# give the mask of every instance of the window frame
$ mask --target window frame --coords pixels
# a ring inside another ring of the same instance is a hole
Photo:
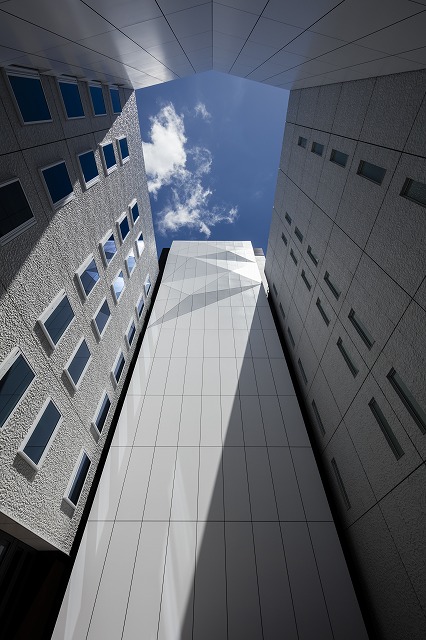
[[[125,280],[124,276],[123,269],[120,269],[117,273],[113,280],[111,284],[111,289],[114,301],[116,305],[118,305],[126,288]],[[124,285],[118,298],[117,299],[115,291],[114,287],[114,283],[116,280],[122,273]]]
[[[99,146],[101,150],[101,159],[103,167],[104,172],[106,176],[110,175],[112,173],[117,170],[117,160],[114,148],[114,145],[112,141],[108,142],[104,142],[99,144]],[[114,152],[115,162],[116,163],[109,168],[107,166],[105,157],[104,152],[104,147],[108,146],[111,145]]]
[[[125,259],[125,262],[127,274],[129,279],[130,279],[136,268],[137,264],[137,257],[136,257],[133,249],[131,249],[129,253],[127,255]],[[128,259],[131,255],[134,259],[135,263],[132,270],[131,271],[128,263]]]
[[[144,281],[144,286],[145,298],[147,298],[152,287],[152,283],[150,279],[149,273],[148,273]],[[148,284],[148,288],[147,290],[147,286]]]
[[[75,194],[66,162],[63,158],[61,160],[45,166],[39,168],[41,179],[51,207],[56,211],[75,199]],[[54,203],[52,199],[51,195],[44,176],[43,171],[49,169],[64,164],[67,171],[68,177],[70,181],[72,189],[71,193]]]
[[[140,232],[138,236],[135,241],[136,252],[139,258],[141,258],[142,255],[145,248],[145,243],[143,237],[143,232]],[[142,248],[140,251],[139,246],[139,242],[143,243],[142,244]],[[139,240],[139,239],[142,235],[142,240]]]
[[[88,476],[92,464],[92,460],[84,448],[81,448],[79,455],[75,464],[68,483],[65,491],[63,496],[63,500],[74,510],[76,510]],[[83,483],[82,488],[78,497],[76,505],[69,499],[69,494],[76,479],[79,468],[84,458],[85,455],[88,459],[90,464],[89,465],[86,476]]]
[[[99,249],[101,256],[105,269],[110,265],[117,254],[118,250],[116,241],[112,227],[103,237],[99,243]],[[113,236],[115,246],[116,250],[109,262],[106,257],[104,246],[111,236]]]
[[[24,354],[19,347],[14,347],[8,355],[4,359],[0,364],[0,382],[19,357],[21,356],[24,360],[33,374],[33,377],[23,393],[16,404],[11,411],[5,420],[3,424],[0,425],[0,432],[7,424],[20,404],[22,400],[26,395],[31,386],[36,378],[36,375],[33,368]]]
[[[104,389],[101,395],[101,397],[96,408],[95,413],[92,419],[91,424],[99,438],[103,430],[110,411],[112,406],[111,400],[106,389]],[[110,404],[103,426],[99,432],[99,430],[96,424],[97,417],[98,417],[104,401],[106,396]]]
[[[28,125],[40,124],[53,122],[52,115],[43,85],[40,73],[36,70],[30,70],[9,68],[5,70],[7,80],[10,90],[10,94],[20,121],[21,125],[25,126]],[[50,116],[50,119],[45,120],[25,121],[21,111],[11,83],[8,76],[26,77],[39,80]]]
[[[0,238],[0,246],[3,246],[17,237],[22,233],[30,228],[37,223],[33,210],[27,197],[21,182],[20,178],[14,178],[0,183],[0,191],[4,187],[15,182],[19,182],[21,188],[27,202],[30,210],[32,214],[32,218],[22,223],[21,225],[10,231],[5,235]]]
[[[54,349],[58,346],[61,341],[63,337],[75,320],[76,316],[75,313],[65,289],[61,289],[57,295],[53,299],[40,315],[37,320],[40,327],[51,348]],[[45,323],[66,296],[73,312],[73,317],[60,337],[57,343],[55,344],[52,339],[45,325]]]
[[[141,319],[145,305],[145,299],[143,294],[142,292],[138,299],[135,306],[135,310],[138,321]],[[139,306],[142,301],[142,306],[139,314]]]
[[[139,210],[138,202],[136,198],[134,198],[130,203],[128,206],[128,211],[130,218],[132,226],[133,228],[140,221],[141,217],[140,211]],[[135,205],[137,205],[138,207],[138,217],[134,220],[132,211]]]
[[[83,296],[84,300],[87,300],[92,293],[96,287],[101,278],[100,277],[99,271],[94,255],[90,254],[83,262],[78,268],[75,273],[81,293]],[[83,284],[81,280],[81,276],[86,270],[89,265],[94,260],[98,273],[99,277],[90,291],[86,294]]]
[[[63,416],[56,404],[52,399],[51,396],[48,396],[39,411],[27,433],[20,445],[18,450],[18,454],[36,471],[40,470],[60,426],[63,421]],[[54,405],[60,415],[59,419],[47,443],[38,463],[35,463],[24,451],[25,447],[30,439],[37,426],[47,407],[50,402]]]
[[[101,301],[94,314],[91,319],[92,325],[98,343],[102,338],[110,322],[112,314],[106,295]],[[104,327],[101,332],[98,327],[96,322],[96,318],[101,308],[105,302],[107,303],[109,308],[110,314]]]
[[[87,84],[89,96],[92,112],[92,116],[95,117],[104,117],[108,115],[108,112],[104,94],[103,89],[102,83],[98,83],[92,81]],[[103,101],[105,109],[105,113],[96,114],[92,98],[92,95],[90,89],[91,87],[100,88],[102,93]]]
[[[126,329],[125,338],[126,344],[128,348],[128,350],[131,350],[132,346],[134,343],[136,336],[137,331],[137,327],[135,321],[133,317],[131,317],[130,321]],[[132,342],[129,341],[129,333],[132,326],[133,325],[135,330],[133,335]]]
[[[81,339],[78,342],[68,360],[64,366],[63,370],[68,380],[72,386],[75,391],[78,391],[85,374],[88,368],[93,357],[86,339],[86,336],[83,335]],[[90,354],[88,360],[83,369],[77,382],[75,383],[72,378],[68,371],[68,368],[74,359],[76,354],[83,342],[86,342],[86,345]]]
[[[123,374],[124,369],[126,364],[126,360],[122,349],[120,349],[114,361],[111,371],[111,375],[112,383],[115,390],[118,386]],[[123,367],[121,371],[120,376],[117,381],[115,374],[115,370],[117,367],[119,363],[121,356],[122,356],[124,362]]]
[[[124,211],[120,217],[118,218],[116,222],[118,234],[121,245],[123,245],[125,241],[129,236],[131,232],[131,224],[129,223],[128,212]],[[121,228],[120,226],[123,221],[126,217],[127,219],[129,230],[128,232],[124,238],[122,237]]]
[[[77,79],[74,80],[70,78],[57,77],[57,87],[60,98],[62,104],[64,115],[67,120],[73,120],[84,119],[86,116],[84,112],[84,106],[80,90],[79,84]],[[79,94],[80,100],[83,110],[83,116],[69,116],[67,112],[66,105],[62,93],[60,86],[61,83],[65,84],[69,84],[76,85]]]
[[[123,135],[116,137],[118,152],[119,158],[121,166],[124,166],[130,159],[130,153],[128,148],[128,152],[129,154],[128,156],[123,158],[121,150],[120,142],[119,141],[126,138],[127,144],[128,147],[128,140],[127,136]]]
[[[92,153],[95,161],[95,165],[97,170],[98,170],[95,153],[94,149],[86,149],[88,150],[76,154],[80,175],[84,190],[88,190],[88,189],[96,184],[100,181],[99,170],[97,176],[86,182],[83,171],[80,161],[80,156],[87,155],[88,153]]]

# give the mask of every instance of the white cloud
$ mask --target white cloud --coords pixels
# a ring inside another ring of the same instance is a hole
[[[210,237],[212,227],[220,223],[233,223],[238,215],[238,208],[219,204],[209,205],[214,190],[203,184],[211,171],[213,159],[211,153],[207,148],[200,146],[191,147],[187,145],[183,116],[176,113],[174,106],[170,103],[161,109],[157,115],[151,118],[150,142],[143,144],[149,192],[156,197],[160,189],[167,186],[171,189],[167,205],[160,211],[156,213],[157,225],[161,233],[176,232],[183,228],[191,229],[197,231],[206,237]],[[204,107],[205,113],[209,115],[203,103],[198,103],[195,110],[205,117],[200,109]]]
[[[211,115],[208,111],[204,103],[200,102],[199,101],[195,107],[195,115],[197,116],[199,115],[203,119],[207,121],[211,120]]]

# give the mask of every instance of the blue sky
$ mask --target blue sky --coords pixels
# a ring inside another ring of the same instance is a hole
[[[266,248],[289,93],[288,91],[216,72],[206,72],[201,74],[136,91],[140,125],[157,242],[158,254],[175,239],[190,240],[251,240],[254,246]]]

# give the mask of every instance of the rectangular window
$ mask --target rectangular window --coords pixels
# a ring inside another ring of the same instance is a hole
[[[149,273],[146,277],[144,284],[145,297],[146,295],[147,297],[151,288],[151,283]]]
[[[323,155],[324,147],[322,144],[315,142],[312,143],[311,151],[316,154],[316,155],[321,156]]]
[[[298,146],[303,147],[301,148],[306,148],[307,144],[307,139],[301,136],[299,136],[298,141]]]
[[[303,241],[303,235],[300,230],[299,230],[297,226],[295,228],[295,234],[298,239],[302,244]]]
[[[99,339],[101,338],[110,320],[111,314],[110,309],[108,303],[106,299],[104,299],[101,304],[98,308],[93,319],[92,319],[96,337]]]
[[[99,174],[96,163],[95,155],[92,149],[88,151],[77,155],[79,161],[80,169],[84,187],[87,189],[98,182],[99,182]]]
[[[400,459],[404,453],[402,448],[391,427],[385,417],[377,402],[374,397],[373,397],[368,404],[371,411],[385,438],[396,459]]]
[[[338,487],[345,505],[347,509],[351,509],[351,504],[342,479],[336,462],[334,458],[331,459],[331,464],[336,480]]]
[[[306,276],[306,274],[304,270],[302,268],[301,276],[309,292],[311,289],[311,285],[308,280]]]
[[[125,364],[125,360],[124,356],[122,352],[120,352],[115,361],[112,371],[113,382],[117,385],[119,381],[121,377]]]
[[[114,149],[112,141],[111,143],[100,144],[101,152],[101,156],[104,169],[106,175],[108,175],[117,169],[117,164]]]
[[[290,255],[295,265],[297,265],[298,261],[292,249],[290,251]]]
[[[119,233],[119,237],[122,243],[123,243],[130,232],[130,226],[126,211],[124,212],[117,222],[117,228]]]
[[[126,265],[126,267],[129,278],[132,274],[136,266],[136,259],[133,250],[128,254],[128,255],[125,261]]]
[[[272,284],[273,290],[276,296],[278,295],[277,289],[274,283]]]
[[[26,437],[19,448],[18,453],[36,470],[40,469],[59,426],[62,418],[61,414],[53,402],[50,397],[44,403],[35,420]]]
[[[30,366],[20,351],[16,347],[0,366],[0,428],[2,428],[26,392],[35,376]]]
[[[308,380],[302,364],[300,358],[298,360],[298,365],[302,376],[303,382],[304,380],[305,386],[308,382]]]
[[[145,244],[144,246],[143,234],[141,233],[140,233],[136,241],[136,248],[138,256],[139,257],[141,257],[142,254],[144,249]]]
[[[141,295],[137,302],[136,307],[136,313],[138,318],[140,318],[143,312],[144,306],[144,299],[142,293]]]
[[[359,165],[357,173],[361,176],[379,185],[381,184],[384,178],[386,171],[386,169],[380,167],[365,161],[361,161]]]
[[[118,145],[119,155],[121,164],[124,165],[129,159],[129,151],[128,146],[127,137],[124,136],[117,139]]]
[[[314,264],[316,266],[318,266],[319,259],[313,254],[311,246],[309,245],[307,249],[307,253],[311,260]]]
[[[327,327],[328,326],[329,326],[330,321],[323,308],[321,302],[319,298],[317,298],[316,305]]]
[[[3,245],[13,239],[36,223],[34,216],[24,192],[19,179],[14,179],[0,184],[0,245]]]
[[[112,292],[115,300],[118,304],[118,302],[125,288],[124,276],[122,271],[120,271],[117,275],[112,284]]]
[[[134,320],[131,320],[126,332],[126,341],[128,345],[129,349],[130,349],[134,340],[136,332],[136,329]]]
[[[111,406],[111,402],[108,395],[106,390],[97,408],[95,416],[92,422],[92,424],[96,430],[100,434],[102,431],[104,426]]]
[[[288,213],[286,211],[285,215],[285,219],[290,226],[292,222],[292,220]]]
[[[290,329],[290,327],[288,327],[287,330],[291,344],[294,349],[295,346],[295,342],[292,333]]]
[[[109,230],[105,237],[102,240],[99,246],[101,255],[104,263],[106,267],[107,267],[117,252],[117,248],[112,230]]]
[[[354,378],[358,375],[358,370],[351,358],[346,350],[343,345],[342,339],[339,337],[337,342],[337,346],[345,361],[351,373]]]
[[[283,241],[285,246],[287,246],[288,242],[286,237],[283,232],[281,235],[282,242]]]
[[[80,287],[82,293],[84,298],[88,297],[98,281],[100,276],[92,253],[86,260],[79,268],[76,273],[76,277]]]
[[[24,124],[51,122],[52,119],[40,78],[38,73],[28,73],[16,71],[17,72],[8,72],[7,76],[10,84],[18,111]]]
[[[76,465],[74,469],[68,486],[63,499],[73,508],[77,506],[91,463],[90,459],[84,450],[82,450]]]
[[[61,290],[43,313],[38,319],[39,324],[43,332],[53,350],[57,345],[67,329],[73,321],[75,316],[65,290]]]
[[[107,114],[103,93],[102,86],[100,85],[89,85],[89,91],[92,104],[93,112],[95,116],[102,116]]]
[[[110,95],[112,107],[112,110],[114,114],[120,114],[122,110],[121,105],[119,91],[119,89],[114,87],[110,87],[109,92],[110,90]]]
[[[77,390],[86,371],[91,361],[91,354],[86,341],[83,337],[75,349],[64,368],[64,371],[75,390]]]
[[[392,367],[387,376],[388,380],[419,428],[422,434],[426,434],[426,415],[424,411],[393,367]]]
[[[279,309],[283,319],[285,320],[285,313],[282,306],[281,301],[279,304]]]
[[[45,167],[40,170],[43,177],[48,196],[51,204],[55,210],[63,206],[75,197],[73,189],[65,161],[61,161],[59,162]]]
[[[348,158],[348,155],[344,153],[334,149],[332,149],[330,156],[330,161],[340,166],[341,167],[346,167],[347,162]]]
[[[374,340],[360,319],[356,316],[355,312],[351,307],[348,317],[350,321],[368,349],[370,350],[374,344]]]
[[[134,225],[136,223],[140,216],[137,201],[135,200],[129,205],[130,215],[131,219]]]
[[[58,82],[61,96],[66,116],[69,119],[84,118],[84,111],[77,82],[59,80]]]
[[[337,288],[330,280],[330,276],[328,272],[326,271],[324,276],[324,280],[328,286],[334,297],[338,300],[340,296],[340,292]]]
[[[311,404],[313,409],[316,420],[319,428],[322,435],[323,437],[325,434],[325,429],[315,401],[316,400],[312,400]]]
[[[407,178],[405,182],[402,190],[400,195],[416,203],[426,207],[426,184],[421,182],[415,181],[413,179]]]

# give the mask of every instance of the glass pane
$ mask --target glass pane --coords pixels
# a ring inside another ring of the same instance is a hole
[[[103,94],[102,88],[95,86],[91,86],[89,87],[94,113],[96,115],[106,115],[106,109]]]
[[[21,185],[19,181],[14,181],[0,188],[0,238],[6,235],[12,231],[19,228],[23,224],[33,218],[33,215]]]
[[[2,427],[22,397],[35,376],[30,367],[22,355],[19,355],[0,380],[0,427]]]
[[[90,357],[90,353],[89,349],[85,340],[83,340],[68,368],[68,371],[72,380],[73,380],[74,384],[77,384]]]
[[[105,162],[107,169],[109,169],[115,165],[116,165],[116,160],[112,142],[109,144],[105,145],[102,147],[105,160]]]
[[[112,234],[108,239],[103,246],[106,260],[108,264],[112,259],[115,254],[116,254],[117,250],[115,242],[114,237]]]
[[[380,167],[370,163],[363,161],[361,161],[358,171],[358,175],[359,174],[378,184],[381,184],[386,173],[386,169]]]
[[[84,116],[84,111],[79,91],[78,85],[76,84],[64,82],[59,82],[59,85],[63,100],[68,118],[76,118]]]
[[[405,187],[403,191],[403,195],[407,198],[416,202],[426,207],[426,184],[411,179],[407,179]]]
[[[336,164],[340,166],[345,167],[348,159],[348,155],[342,152],[333,149],[331,153],[330,160]]]
[[[101,335],[107,323],[110,316],[110,310],[106,299],[96,316],[95,321]]]
[[[124,159],[128,157],[129,156],[129,152],[128,147],[127,138],[120,138],[119,141],[120,150],[122,159]]]
[[[312,147],[312,152],[320,156],[322,156],[324,148],[324,145],[320,144],[316,142],[313,142]]]
[[[121,376],[121,374],[123,370],[125,362],[123,354],[120,354],[120,356],[117,364],[114,370],[114,374],[117,382],[118,382]]]
[[[147,296],[149,292],[151,287],[151,282],[149,276],[148,276],[144,284],[145,292],[145,293]]]
[[[84,179],[86,183],[88,183],[99,175],[93,150],[79,156],[79,159]]]
[[[75,477],[68,495],[69,500],[75,505],[76,505],[80,496],[91,462],[85,452],[80,463]]]
[[[114,290],[117,300],[118,300],[121,295],[124,288],[124,279],[123,274],[121,271],[114,281],[113,286]]]
[[[43,453],[61,416],[60,413],[52,401],[50,401],[38,422],[33,432],[24,449],[24,453],[37,465]]]
[[[120,222],[120,228],[121,236],[123,241],[127,236],[130,230],[129,223],[127,216]]]
[[[132,324],[128,332],[128,339],[129,345],[131,345],[133,341],[136,331],[134,322],[132,322]]]
[[[99,432],[101,432],[105,423],[107,415],[110,409],[111,403],[107,394],[106,394],[104,398],[100,409],[95,422],[97,428]]]
[[[119,94],[119,90],[114,88],[110,88],[110,92],[112,105],[114,114],[115,113],[121,113],[121,107]]]
[[[55,346],[64,333],[74,317],[74,314],[68,299],[66,295],[52,312],[48,318],[44,321],[44,325]]]
[[[138,303],[137,309],[138,311],[138,316],[140,317],[142,313],[144,306],[144,300],[142,297]]]
[[[129,255],[127,259],[127,263],[128,267],[130,273],[132,273],[136,265],[136,260],[134,256],[135,255]]]
[[[54,204],[59,202],[71,194],[73,190],[67,169],[65,162],[63,162],[43,170],[42,172],[53,203]]]
[[[41,82],[39,78],[35,78],[10,75],[9,79],[16,99],[24,122],[26,123],[51,120],[51,116],[42,87]]]
[[[80,280],[83,286],[86,295],[90,295],[89,294],[99,279],[99,274],[94,260],[93,259],[85,270],[80,276]]]
[[[138,220],[139,216],[138,204],[136,203],[131,207],[132,217],[133,221],[135,222]]]

